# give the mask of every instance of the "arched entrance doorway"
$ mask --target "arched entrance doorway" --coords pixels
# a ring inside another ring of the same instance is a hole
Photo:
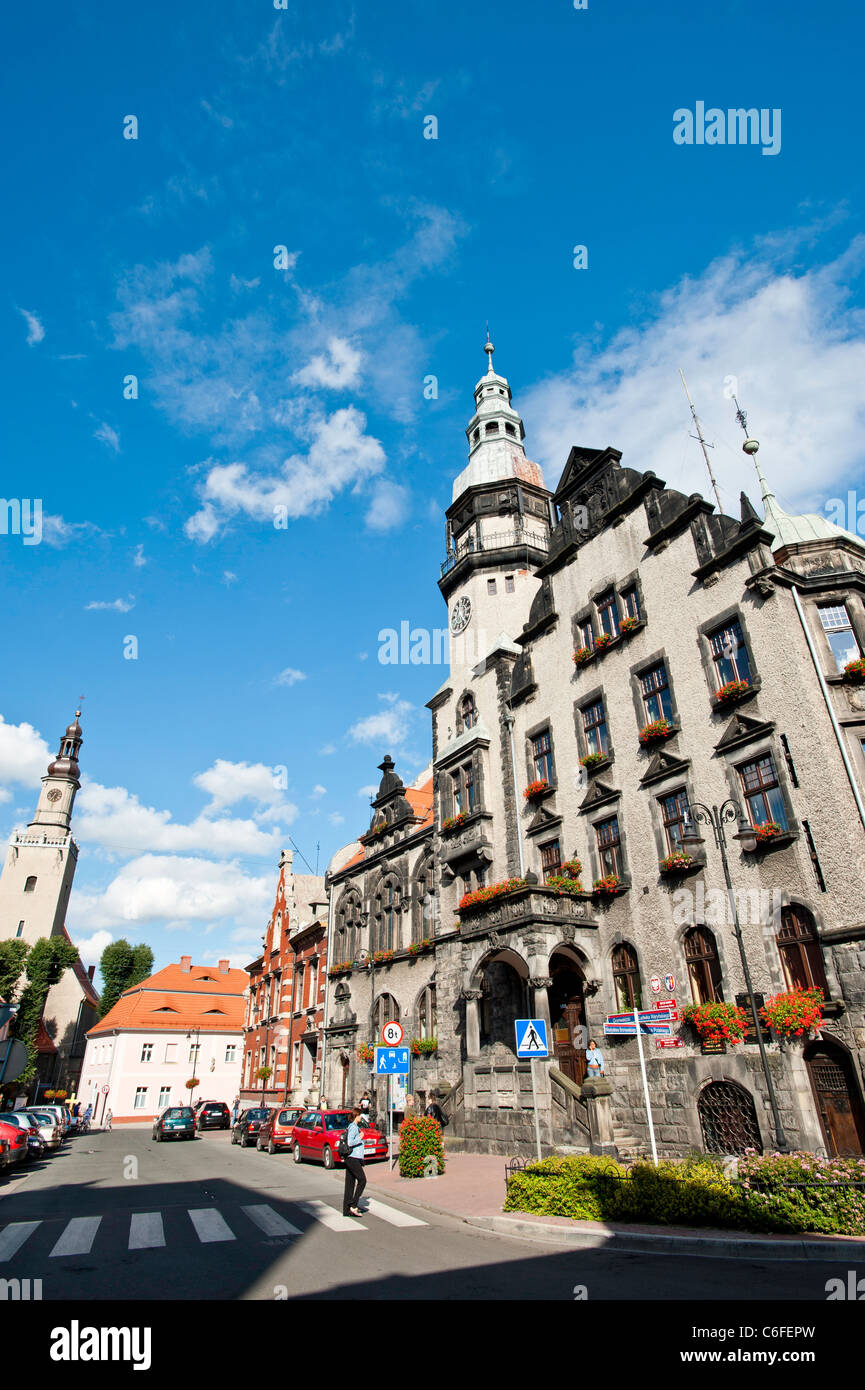
[[[581,1084],[586,1074],[585,1051],[587,1040],[585,1033],[585,978],[577,957],[558,949],[550,958],[550,974],[552,982],[548,990],[549,1006],[555,1061],[559,1069],[574,1082]]]
[[[514,953],[506,950],[485,959],[480,970],[479,1042],[482,1051],[506,1048],[513,1055],[516,1050],[515,1024],[518,1018],[527,1016],[527,969],[524,962]]]
[[[804,1055],[827,1150],[829,1156],[859,1156],[865,1152],[865,1117],[850,1058],[843,1048],[824,1038],[807,1046]]]

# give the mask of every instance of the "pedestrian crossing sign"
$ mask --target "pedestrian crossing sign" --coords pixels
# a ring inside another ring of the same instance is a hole
[[[547,1025],[545,1020],[537,1019],[517,1019],[516,1024],[516,1048],[518,1057],[548,1057],[549,1051]]]

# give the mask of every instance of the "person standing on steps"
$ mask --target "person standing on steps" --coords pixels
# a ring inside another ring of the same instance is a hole
[[[604,1076],[604,1061],[603,1056],[594,1039],[590,1039],[585,1055],[588,1078]]]
[[[363,1215],[359,1208],[359,1202],[366,1185],[366,1179],[363,1167],[364,1142],[362,1133],[358,1124],[358,1120],[362,1113],[358,1105],[352,1108],[352,1117],[348,1127],[346,1138],[349,1148],[349,1156],[344,1160],[346,1172],[343,1205],[343,1215],[359,1218]]]

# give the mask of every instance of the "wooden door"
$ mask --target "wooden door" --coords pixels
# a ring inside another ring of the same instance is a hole
[[[855,1091],[846,1057],[832,1049],[819,1052],[807,1061],[823,1132],[829,1156],[860,1156],[863,1152],[863,1139],[865,1132],[859,1099]]]
[[[586,1074],[585,1050],[576,1048],[575,1041],[581,1038],[579,1030],[583,1021],[583,1010],[581,1001],[572,1001],[564,1004],[559,1017],[553,1025],[554,1048],[556,1063],[560,1070],[577,1084],[581,1084]]]

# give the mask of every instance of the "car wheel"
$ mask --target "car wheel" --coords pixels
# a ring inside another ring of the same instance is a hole
[[[292,1150],[294,1162],[299,1165],[302,1161],[302,1156],[299,1144],[295,1142]]]
[[[323,1152],[323,1164],[326,1170],[331,1170],[335,1167],[335,1162],[332,1150],[327,1146],[325,1146]]]
[[[276,1152],[276,1147],[272,1139],[270,1139],[267,1148],[268,1152],[272,1157]]]
[[[240,1142],[242,1147],[248,1147],[248,1133],[244,1132]]]

